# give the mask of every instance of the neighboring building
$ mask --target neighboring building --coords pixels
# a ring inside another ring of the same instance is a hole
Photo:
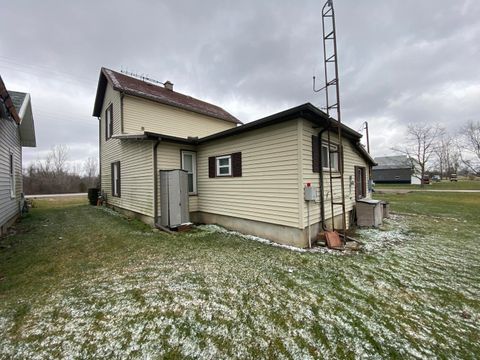
[[[393,156],[377,157],[374,159],[377,164],[372,170],[373,181],[376,183],[393,183],[416,184],[420,184],[420,170],[417,162],[413,159],[405,155],[400,155],[398,156]]]
[[[21,206],[23,202],[22,157],[22,146],[31,147],[35,147],[36,143],[33,117],[30,99],[30,95],[26,93],[8,91],[0,76],[0,234],[4,234],[7,229],[17,218],[21,211]]]
[[[183,169],[187,172],[185,183],[189,193],[187,214],[193,222],[218,224],[234,230],[267,238],[280,243],[303,247],[307,246],[307,204],[304,200],[304,185],[309,182],[318,189],[320,177],[320,162],[332,161],[332,168],[338,168],[338,154],[325,144],[326,131],[319,142],[318,135],[328,125],[335,127],[338,123],[311,104],[305,104],[244,125],[229,113],[218,107],[173,91],[173,85],[169,83],[162,87],[103,68],[99,80],[93,115],[99,118],[101,186],[109,204],[152,225],[168,223],[171,213],[164,210],[165,203],[172,200],[165,191],[166,180],[159,181],[164,170]],[[368,176],[373,160],[360,144],[361,135],[343,125],[344,140],[346,208],[349,213],[354,206],[356,198],[369,197]],[[313,240],[320,229],[321,203],[317,201],[310,206]],[[335,186],[333,196],[336,200],[341,195],[340,186]],[[330,207],[325,206],[325,219],[332,219]],[[330,199],[330,188],[325,184],[324,199]],[[328,175],[324,172],[324,182],[328,185]],[[183,202],[174,197],[176,205]]]

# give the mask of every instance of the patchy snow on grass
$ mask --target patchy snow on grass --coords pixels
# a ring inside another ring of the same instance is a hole
[[[289,250],[299,252],[306,252],[307,250],[305,249],[287,245],[277,243],[273,241],[263,238],[252,235],[243,234],[239,232],[235,231],[228,230],[220,226],[216,225],[198,225],[197,228],[204,231],[214,233],[220,233],[231,236],[236,236],[245,239],[258,242],[272,246],[278,247]]]

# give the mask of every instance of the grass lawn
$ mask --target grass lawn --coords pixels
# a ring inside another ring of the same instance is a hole
[[[403,195],[383,195],[401,215],[395,215],[381,230],[362,230],[357,233],[367,244],[363,252],[353,254],[296,252],[264,244],[233,235],[198,229],[174,236],[156,232],[136,221],[130,221],[104,209],[85,205],[83,200],[36,200],[37,205],[16,228],[17,233],[0,240],[0,358],[38,359],[55,358],[247,358],[297,359],[320,358],[445,358],[478,358],[480,354],[480,254],[478,249],[480,229],[480,194],[411,193]]]
[[[390,189],[394,189],[425,190],[480,190],[480,180],[460,180],[457,182],[451,182],[448,180],[443,180],[440,182],[433,182],[429,185],[425,185],[423,189],[422,189],[420,185],[402,184],[375,184],[375,190]]]

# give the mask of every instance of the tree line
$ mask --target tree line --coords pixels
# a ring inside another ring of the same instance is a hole
[[[447,178],[452,174],[456,174],[469,175],[475,177],[480,176],[480,121],[470,121],[454,133],[449,133],[437,124],[409,124],[407,130],[407,137],[404,146],[400,147],[392,148],[395,151],[407,155],[412,162],[412,167],[418,167],[420,170],[420,178],[423,179],[426,174],[438,174],[441,179]]]
[[[23,190],[26,195],[37,194],[53,194],[87,192],[87,188],[98,187],[99,178],[98,175],[98,162],[96,158],[89,157],[81,164],[77,164],[69,165],[69,150],[67,146],[63,145],[58,145],[53,147],[44,159],[40,159],[29,164],[23,171]]]

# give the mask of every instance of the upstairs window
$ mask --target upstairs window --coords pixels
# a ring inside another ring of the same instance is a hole
[[[110,104],[105,111],[105,138],[106,140],[110,139],[113,133],[113,106],[114,105]]]
[[[183,170],[187,171],[188,177],[188,188],[189,194],[197,194],[197,181],[196,176],[197,170],[196,157],[196,153],[192,151],[181,151],[181,158],[182,162],[181,167]]]
[[[117,162],[111,163],[111,179],[112,183],[111,184],[112,192],[112,196],[119,197],[121,196],[121,178],[120,163],[118,160]]]
[[[14,162],[14,158],[13,153],[10,153],[9,156],[9,170],[10,190],[10,194],[11,198],[14,198],[15,196],[15,175]]]

